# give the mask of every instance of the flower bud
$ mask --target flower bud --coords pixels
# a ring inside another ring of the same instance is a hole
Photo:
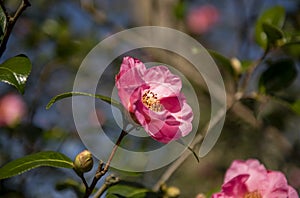
[[[85,150],[83,151],[77,155],[74,161],[74,168],[77,173],[83,173],[87,172],[91,170],[93,166],[93,160],[91,152],[87,150]]]
[[[165,193],[166,195],[166,197],[171,198],[175,198],[179,197],[180,193],[180,191],[177,187],[171,186],[167,188]]]

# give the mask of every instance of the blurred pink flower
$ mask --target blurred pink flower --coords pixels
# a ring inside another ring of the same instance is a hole
[[[20,96],[15,94],[9,94],[7,95],[6,95],[0,99],[0,126],[12,126],[18,123],[23,116],[24,116],[26,112],[26,108],[25,104]]]
[[[193,113],[191,107],[187,104],[185,96],[180,92],[182,87],[181,80],[179,77],[171,73],[167,67],[163,66],[157,66],[147,69],[143,63],[137,59],[129,57],[124,57],[119,73],[116,77],[116,85],[118,90],[118,94],[123,105],[129,112],[134,120],[139,124],[143,126],[145,130],[151,137],[160,142],[165,143],[178,139],[189,134],[192,129],[192,125]]]
[[[201,34],[206,32],[214,25],[218,22],[219,18],[219,13],[218,9],[215,6],[207,4],[193,9],[187,14],[187,25],[189,29],[192,33],[199,34]]]
[[[258,160],[250,159],[246,161],[234,160],[230,167],[226,172],[224,182],[222,186],[222,191],[219,193],[213,194],[212,198],[298,198],[298,194],[292,187],[288,185],[287,181],[283,173],[276,171],[267,170]]]

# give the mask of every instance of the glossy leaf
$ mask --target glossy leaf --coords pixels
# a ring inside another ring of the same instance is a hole
[[[44,166],[58,167],[65,168],[73,168],[73,163],[71,159],[70,159],[66,156],[58,152],[50,151],[43,151],[45,152],[41,152],[26,156],[12,161],[6,164],[0,168],[0,179],[3,179],[18,175],[37,167]]]
[[[271,46],[279,46],[283,45],[284,41],[284,35],[282,31],[278,28],[272,24],[264,23],[262,25],[263,30],[267,36],[268,45]]]
[[[275,6],[263,12],[259,18],[256,23],[255,30],[255,39],[256,41],[262,48],[267,49],[268,45],[268,39],[266,34],[264,30],[263,29],[263,23],[271,24],[272,25],[278,28],[282,28],[285,18],[285,10],[283,7],[279,6]]]
[[[52,98],[48,104],[47,103],[46,109],[52,108],[50,107],[56,102],[65,98],[71,97],[74,96],[87,96],[97,98],[102,100],[106,102],[115,106],[120,109],[122,108],[122,105],[117,101],[109,97],[97,94],[93,94],[81,92],[65,92],[67,93],[60,94]]]
[[[282,90],[283,89],[287,87],[293,82],[297,75],[297,71],[294,64],[293,60],[289,59],[281,59],[281,60],[274,62],[267,63],[269,64],[269,65],[268,69],[264,72],[262,74],[259,81],[260,91],[264,93],[271,93]]]
[[[10,84],[16,87],[20,93],[24,94],[24,90],[27,79],[31,71],[31,63],[29,59],[24,55],[19,55],[5,61],[5,62],[0,65],[0,81]]]
[[[1,44],[4,36],[4,34],[6,30],[7,22],[7,18],[4,11],[3,10],[1,6],[0,7],[0,42]]]

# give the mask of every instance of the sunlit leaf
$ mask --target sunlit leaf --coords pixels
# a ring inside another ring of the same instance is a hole
[[[260,91],[264,93],[272,93],[284,89],[290,85],[293,82],[297,75],[297,71],[295,67],[295,63],[290,59],[281,59],[281,60],[274,62],[270,62],[268,63],[269,65],[268,69],[264,72],[262,74],[260,78],[259,83]]]
[[[6,30],[7,22],[7,18],[4,11],[3,10],[1,6],[0,7],[0,44],[2,43],[3,37]]]
[[[45,152],[41,152],[26,156],[12,161],[6,164],[0,168],[0,179],[3,179],[18,175],[37,167],[44,166],[58,167],[65,168],[73,168],[73,163],[71,159],[70,159],[66,156],[58,152],[50,151],[43,151]]]
[[[268,9],[263,12],[258,19],[256,23],[255,30],[255,39],[256,41],[262,48],[267,49],[268,45],[268,39],[266,34],[264,30],[263,29],[263,23],[265,23],[270,24],[278,28],[282,28],[285,18],[285,9],[281,6],[275,6],[273,7]]]
[[[10,84],[16,87],[20,93],[24,94],[24,90],[27,79],[31,71],[31,63],[29,59],[24,55],[19,55],[5,61],[5,62],[0,65],[0,81]]]
[[[67,92],[58,95],[52,98],[48,104],[47,103],[46,109],[52,108],[50,107],[56,102],[65,98],[71,97],[74,96],[87,96],[97,98],[102,100],[120,109],[122,108],[121,104],[117,101],[109,97],[98,94],[93,94],[81,92]]]

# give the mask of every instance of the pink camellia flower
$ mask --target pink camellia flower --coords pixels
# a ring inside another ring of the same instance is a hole
[[[206,32],[214,25],[218,22],[219,18],[219,11],[215,6],[207,4],[208,5],[203,5],[199,7],[192,9],[187,15],[187,25],[190,31],[193,33],[197,34],[201,34]]]
[[[295,189],[288,185],[287,181],[283,173],[276,171],[267,170],[258,160],[250,159],[246,161],[234,160],[230,167],[226,172],[224,182],[222,186],[222,191],[219,193],[213,194],[212,198],[299,198],[299,197]]]
[[[26,109],[25,104],[21,97],[15,94],[10,94],[6,95],[0,99],[0,126],[12,126],[18,123],[22,117],[26,113]]]
[[[143,126],[145,130],[151,137],[160,142],[165,143],[178,139],[189,134],[192,129],[192,125],[193,113],[191,107],[187,104],[185,96],[180,92],[182,86],[181,79],[177,76],[171,73],[167,67],[163,66],[157,66],[147,69],[143,63],[137,59],[130,57],[124,57],[121,66],[119,74],[116,77],[116,84],[121,102],[126,109],[137,123]]]

